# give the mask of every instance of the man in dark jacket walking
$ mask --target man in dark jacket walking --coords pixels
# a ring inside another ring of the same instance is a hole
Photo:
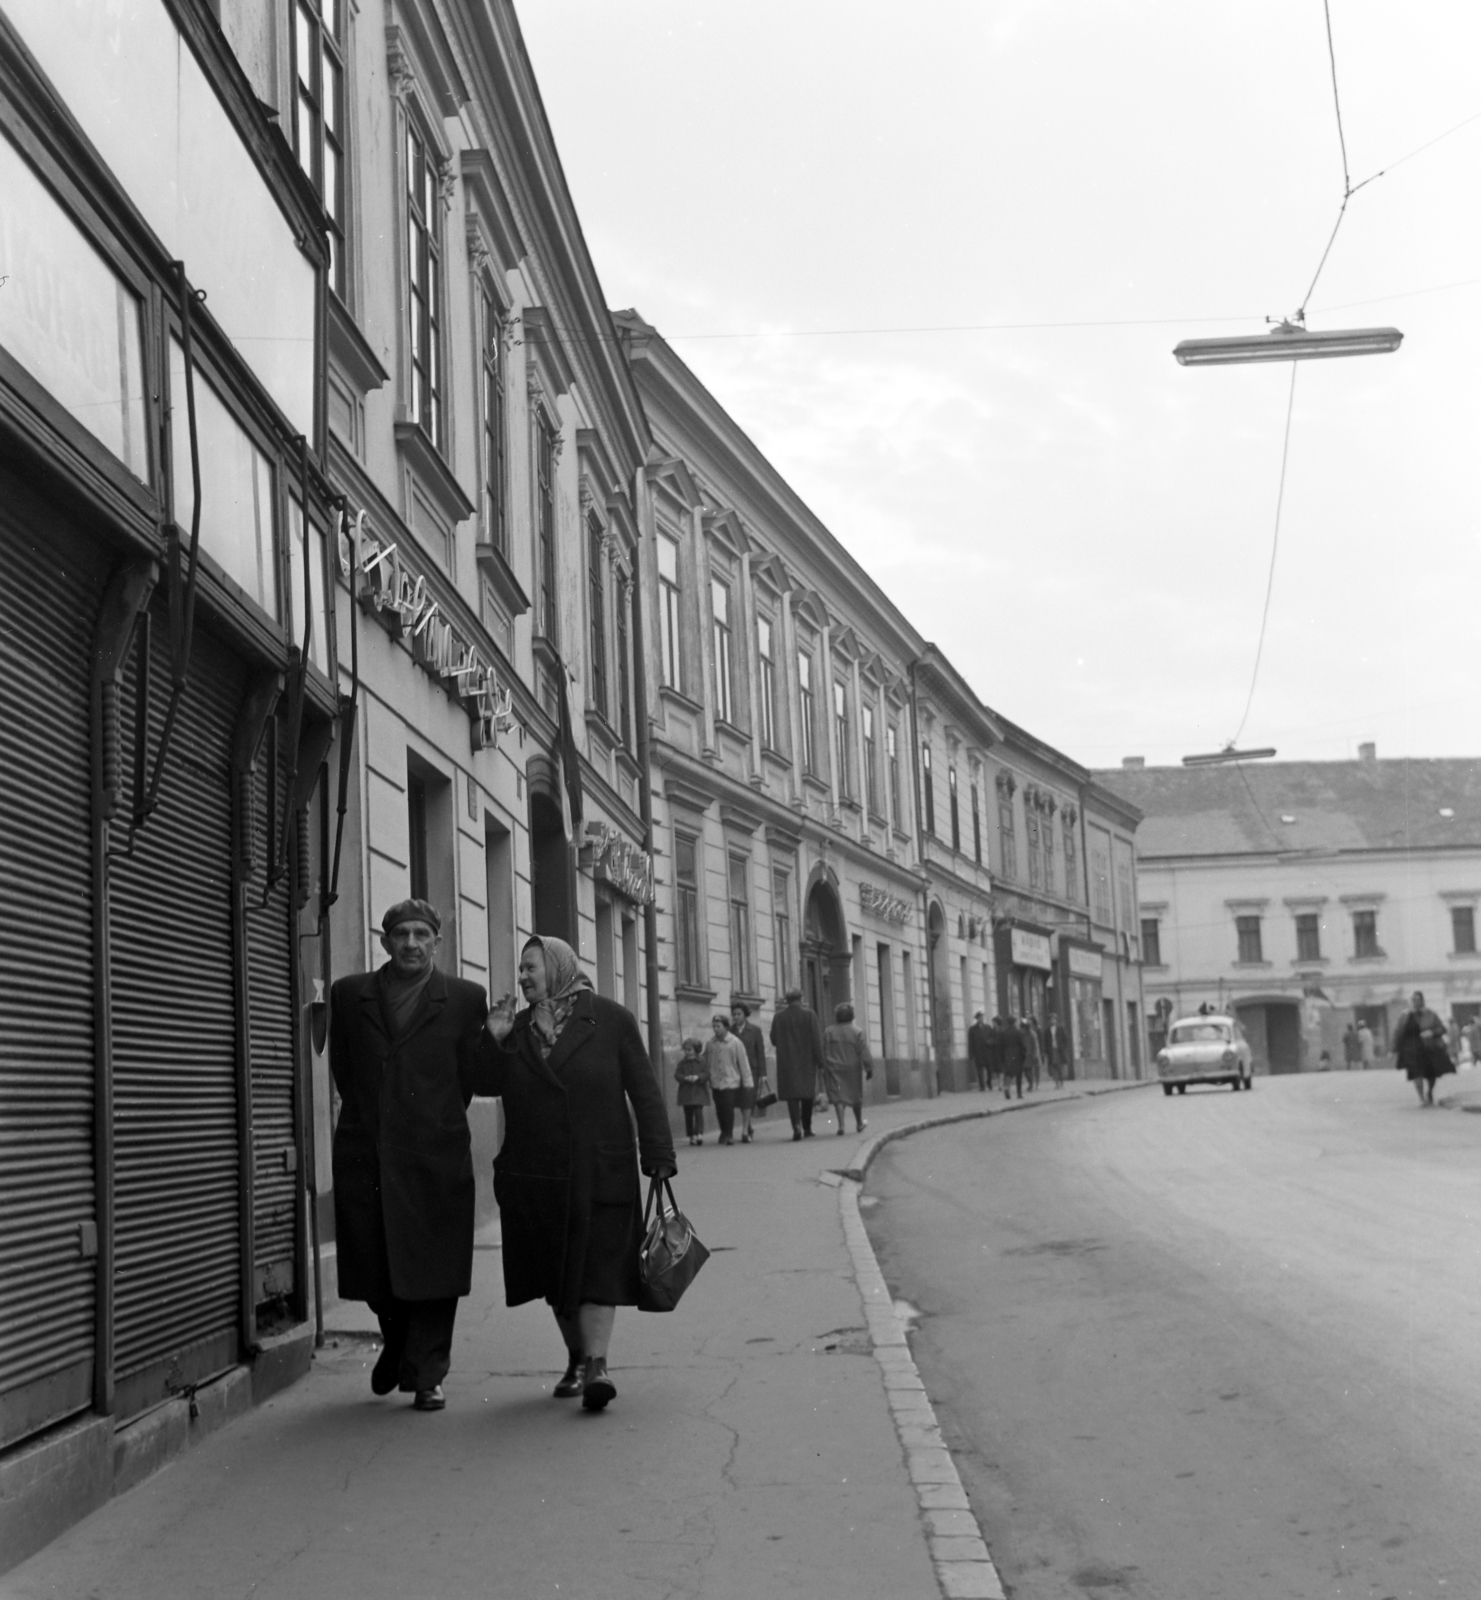
[[[824,1061],[822,1028],[816,1013],[802,1004],[802,990],[792,987],[784,996],[785,1003],[773,1019],[769,1035],[776,1054],[776,1094],[787,1103],[794,1141],[813,1136],[811,1126],[813,1104],[817,1089],[817,1075]]]
[[[380,1323],[384,1347],[370,1377],[374,1393],[413,1392],[418,1411],[441,1410],[458,1298],[470,1292],[474,1222],[474,1181],[466,1109],[487,1051],[485,993],[479,986],[441,973],[434,962],[440,941],[440,914],[423,900],[407,900],[387,910],[381,941],[390,959],[378,971],[339,979],[331,990],[330,1068],[342,1102],[332,1146],[339,1292],[344,1299],[368,1301]]]
[[[990,1030],[984,1021],[984,1012],[978,1011],[967,1034],[968,1054],[976,1073],[979,1091],[985,1091],[991,1088],[993,1079],[993,1063],[991,1057]]]

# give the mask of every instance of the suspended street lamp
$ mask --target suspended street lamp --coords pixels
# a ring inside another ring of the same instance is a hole
[[[1176,360],[1183,366],[1242,364],[1392,353],[1399,348],[1404,335],[1394,327],[1323,331],[1308,330],[1301,322],[1283,319],[1264,334],[1184,340],[1173,349]]]
[[[1182,757],[1182,764],[1186,767],[1204,766],[1237,762],[1249,760],[1267,759],[1275,757],[1278,752],[1273,748],[1262,748],[1243,750],[1237,750],[1232,744],[1219,751]]]

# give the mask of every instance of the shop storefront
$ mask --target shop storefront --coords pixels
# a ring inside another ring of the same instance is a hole
[[[996,962],[999,977],[998,1012],[1002,1016],[1031,1017],[1041,1023],[1047,1018],[1053,970],[1051,935],[1049,930],[1001,920],[994,929]]]
[[[1065,998],[1066,1021],[1070,1032],[1074,1071],[1077,1076],[1095,1075],[1105,1070],[1106,1054],[1103,1027],[1102,982],[1103,972],[1103,955],[1100,948],[1088,942],[1075,942],[1062,933],[1059,939],[1060,952],[1060,989]]]

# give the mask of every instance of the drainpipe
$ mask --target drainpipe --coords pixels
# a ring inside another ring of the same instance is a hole
[[[911,738],[912,748],[912,787],[918,871],[923,870],[925,861],[920,782],[920,748],[917,677],[918,659],[912,659],[908,668],[910,691]],[[934,1068],[938,1048],[934,963],[930,940],[928,891],[923,882],[918,891],[920,897],[928,996],[928,1025],[932,1047],[928,1059]],[[923,1071],[928,1095],[935,1091],[934,1072],[928,1077]]]
[[[640,767],[639,804],[645,850],[652,866],[655,860],[649,706],[647,684],[647,643],[642,602],[645,575],[641,552],[650,531],[651,512],[644,466],[639,465],[635,473],[635,504],[638,510],[638,559],[632,587],[632,641],[635,739],[637,759]],[[643,909],[645,954],[644,958],[649,1056],[662,1082],[662,1021],[659,982],[656,894],[652,887]]]

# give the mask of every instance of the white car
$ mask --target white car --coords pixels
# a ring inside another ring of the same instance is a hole
[[[1230,1016],[1214,1014],[1192,1016],[1174,1021],[1170,1027],[1165,1046],[1157,1053],[1156,1064],[1165,1095],[1185,1092],[1189,1083],[1229,1084],[1236,1092],[1242,1087],[1249,1091],[1253,1085],[1252,1051],[1239,1023]]]

